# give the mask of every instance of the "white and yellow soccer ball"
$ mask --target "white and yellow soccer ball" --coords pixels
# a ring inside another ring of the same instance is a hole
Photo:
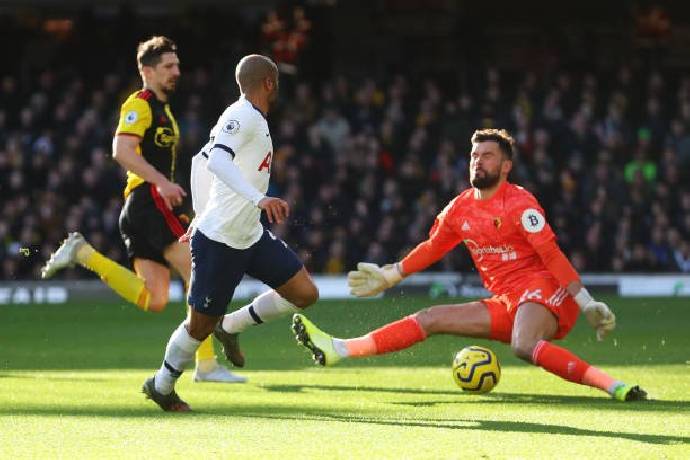
[[[486,393],[492,390],[499,382],[501,374],[500,366],[497,357],[493,351],[485,347],[477,346],[469,346],[457,352],[453,361],[452,368],[453,378],[458,386],[464,391],[477,394]]]

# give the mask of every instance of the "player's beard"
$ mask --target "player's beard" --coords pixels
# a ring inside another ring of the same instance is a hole
[[[278,91],[277,87],[268,95],[267,99],[269,107],[272,108],[275,106],[278,99]]]
[[[160,85],[162,90],[165,94],[170,95],[174,93],[176,89],[177,83],[177,79],[170,79],[164,85]]]
[[[473,174],[470,180],[471,185],[475,188],[482,190],[489,189],[495,186],[499,182],[500,178],[500,167],[493,174],[483,169],[481,169]],[[479,176],[478,175],[479,172],[483,172],[483,175]]]

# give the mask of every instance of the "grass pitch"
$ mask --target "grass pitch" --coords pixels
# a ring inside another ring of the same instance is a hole
[[[168,336],[184,315],[182,305],[170,305],[162,315],[144,314],[125,304],[0,307],[0,458],[331,458],[690,458],[690,302],[686,299],[609,299],[617,314],[619,327],[610,340],[599,344],[583,319],[563,344],[626,382],[638,383],[649,391],[654,401],[626,404],[613,401],[601,392],[566,382],[516,360],[503,344],[453,337],[436,337],[396,355],[346,362],[335,368],[313,368],[306,351],[296,346],[287,319],[248,330],[241,338],[249,364],[240,372],[250,378],[249,384],[192,384],[190,371],[181,378],[177,390],[195,411],[189,414],[165,414],[140,393],[141,382],[159,365]],[[321,302],[306,314],[320,326],[339,336],[355,336],[440,300],[397,298],[370,301]],[[483,396],[464,395],[453,383],[449,365],[455,350],[474,343],[487,345],[497,352],[503,366],[502,380],[494,392]]]

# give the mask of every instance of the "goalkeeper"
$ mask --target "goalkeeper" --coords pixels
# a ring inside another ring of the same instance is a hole
[[[450,334],[491,339],[509,343],[516,356],[571,382],[599,388],[618,400],[625,401],[646,399],[646,392],[637,386],[627,385],[586,362],[568,350],[554,344],[552,340],[563,339],[575,324],[580,310],[595,330],[598,341],[615,328],[615,317],[605,303],[594,300],[582,284],[577,273],[562,252],[538,202],[527,190],[506,181],[512,166],[512,139],[505,130],[485,129],[473,134],[470,167],[471,187],[452,200],[437,217],[428,237],[399,262],[382,267],[368,263],[360,263],[357,270],[349,273],[348,280],[353,295],[360,297],[374,296],[397,284],[405,277],[431,266],[462,241],[466,245],[485,286],[494,296],[465,304],[434,306],[384,326],[359,338],[337,339],[319,330],[301,314],[294,315],[293,325],[298,341],[311,350],[317,363],[327,366],[347,357],[361,357],[392,352],[407,348],[433,334]]]

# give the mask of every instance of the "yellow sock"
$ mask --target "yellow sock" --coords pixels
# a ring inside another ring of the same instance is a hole
[[[205,339],[197,350],[196,355],[197,368],[203,372],[208,372],[214,369],[217,365],[216,358],[214,350],[213,341],[213,336],[211,335]]]
[[[107,285],[123,298],[141,308],[142,310],[147,311],[149,306],[150,294],[146,287],[143,279],[139,277],[132,271],[120,265],[114,261],[106,257],[94,249],[88,244],[84,244],[78,251],[76,257],[80,264],[98,274],[102,280]]]

